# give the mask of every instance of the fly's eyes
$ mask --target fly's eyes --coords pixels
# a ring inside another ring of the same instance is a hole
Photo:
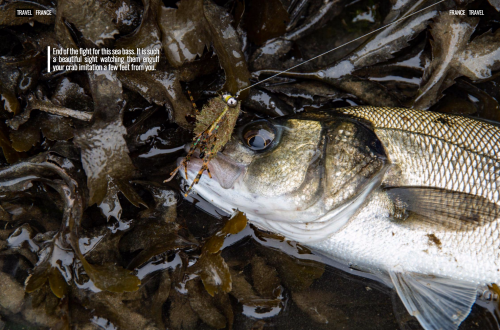
[[[269,122],[265,121],[258,121],[260,122],[252,123],[245,127],[242,133],[243,143],[249,148],[256,151],[261,151],[267,149],[275,139],[275,130],[273,126]]]
[[[228,99],[227,102],[227,103],[229,107],[235,107],[237,104],[237,100],[233,97],[232,97]]]
[[[228,106],[233,108],[237,106],[238,102],[234,97],[229,94],[224,94],[222,97],[225,102],[226,102]]]

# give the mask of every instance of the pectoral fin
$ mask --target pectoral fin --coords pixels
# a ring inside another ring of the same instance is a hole
[[[437,188],[425,187],[390,187],[384,189],[393,201],[401,218],[402,213],[405,217],[412,216],[417,219],[458,229],[469,227],[479,226],[493,221],[500,218],[500,206],[483,197],[471,194]]]
[[[461,323],[468,315],[476,299],[476,284],[474,283],[451,279],[432,276],[409,272],[397,272],[391,271],[390,276],[399,296],[409,313],[417,318],[425,330],[456,330]]]

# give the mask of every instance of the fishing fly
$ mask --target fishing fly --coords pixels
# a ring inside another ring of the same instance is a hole
[[[240,90],[233,96],[229,94],[224,94],[220,97],[213,98],[203,108],[201,112],[196,110],[196,125],[194,130],[195,136],[187,154],[176,169],[170,173],[171,177],[164,181],[165,183],[171,180],[183,166],[186,179],[187,177],[187,166],[190,161],[192,156],[199,150],[198,158],[202,159],[203,163],[197,175],[185,193],[186,198],[195,184],[197,184],[205,171],[212,177],[208,166],[210,162],[224,146],[229,140],[236,124],[240,111],[240,103],[237,99],[242,92],[272,79],[287,72],[289,72],[307,63],[355,42],[361,40],[403,20],[427,10],[445,1],[441,0],[440,1],[412,13],[405,15],[398,19],[350,41],[313,57],[287,69],[279,72]],[[190,95],[193,106],[196,109],[193,99]]]
[[[212,177],[208,166],[210,161],[222,148],[227,143],[230,138],[240,112],[240,104],[231,94],[225,94],[220,97],[211,99],[208,103],[196,117],[196,125],[194,130],[195,136],[187,154],[176,169],[171,174],[170,178],[164,181],[168,182],[174,177],[181,167],[184,167],[185,175],[187,179],[187,165],[194,153],[199,150],[199,158],[204,161],[197,175],[184,195],[187,196],[194,185],[198,183],[204,172],[207,171],[210,178]]]

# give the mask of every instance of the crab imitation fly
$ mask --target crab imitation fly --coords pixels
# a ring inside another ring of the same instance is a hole
[[[179,166],[171,173],[171,177],[164,182],[168,182],[174,177],[181,167],[184,167],[185,175],[187,179],[187,165],[194,153],[199,150],[199,158],[203,160],[203,164],[200,170],[185,194],[186,197],[194,185],[198,183],[204,172],[207,171],[210,178],[212,177],[208,167],[209,163],[229,140],[235,126],[240,110],[240,105],[233,96],[228,94],[211,99],[208,103],[196,117],[196,125],[194,130],[195,136],[188,153]]]

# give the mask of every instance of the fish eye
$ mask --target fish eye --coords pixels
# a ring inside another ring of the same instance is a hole
[[[276,131],[273,125],[266,120],[253,123],[251,123],[245,127],[242,132],[242,137],[244,145],[252,150],[257,151],[261,151],[267,149],[271,145],[274,140],[276,135]]]

